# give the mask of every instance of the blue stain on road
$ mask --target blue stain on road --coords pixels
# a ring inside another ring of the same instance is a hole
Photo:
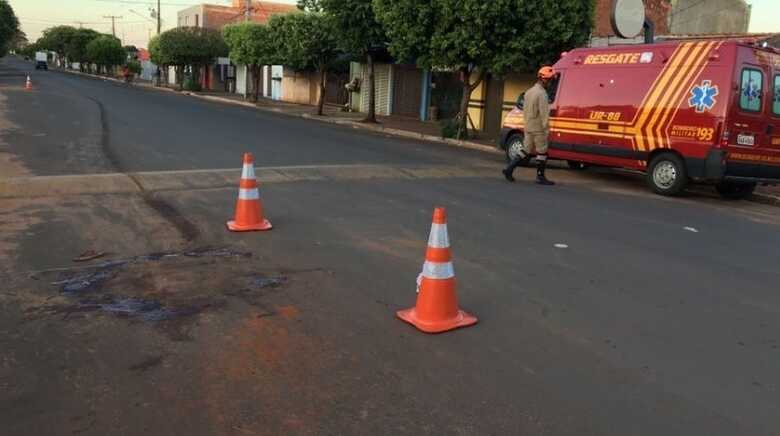
[[[133,317],[139,317],[146,321],[160,321],[169,319],[175,316],[177,312],[164,308],[158,301],[132,298],[118,298],[109,303],[99,305],[101,310],[120,316]]]

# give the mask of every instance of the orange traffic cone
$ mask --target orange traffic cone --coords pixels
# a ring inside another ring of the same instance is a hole
[[[435,208],[432,225],[421,279],[419,285],[419,292],[415,308],[398,311],[397,316],[401,319],[412,324],[420,330],[429,333],[438,333],[472,325],[478,322],[477,318],[459,309],[457,301],[455,279],[446,222],[446,213],[444,208]]]
[[[240,183],[235,215],[235,219],[226,223],[229,230],[237,232],[270,230],[272,227],[271,223],[264,217],[262,204],[260,200],[258,186],[254,171],[254,165],[252,153],[245,153],[243,160],[243,168]]]
[[[33,89],[31,80],[29,75],[27,75],[25,87],[26,90],[31,90]]]

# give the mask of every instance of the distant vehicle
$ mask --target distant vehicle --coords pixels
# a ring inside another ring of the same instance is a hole
[[[576,49],[563,56],[554,66],[559,78],[548,90],[551,98],[550,139],[550,158],[568,161],[574,169],[589,164],[645,171],[648,186],[659,195],[673,195],[681,193],[689,182],[713,183],[723,198],[744,198],[752,193],[758,182],[780,184],[780,51],[736,41],[696,40],[639,45]],[[500,143],[512,159],[523,140],[524,121],[521,95],[517,107],[505,117]]]
[[[42,69],[47,71],[48,67],[47,60],[48,62],[48,56],[47,52],[36,52],[35,56],[36,64],[35,66],[36,70]]]

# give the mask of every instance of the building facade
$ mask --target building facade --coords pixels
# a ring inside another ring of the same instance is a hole
[[[672,9],[669,19],[670,34],[725,34],[744,33],[748,32],[751,14],[751,6],[744,0],[672,0]]]

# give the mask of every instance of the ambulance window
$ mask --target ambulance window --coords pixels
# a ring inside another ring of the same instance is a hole
[[[555,101],[557,93],[559,87],[560,77],[560,72],[551,80],[547,90],[550,104]]]
[[[776,115],[780,115],[780,75],[776,75],[774,78],[774,83],[773,106],[773,113]]]
[[[747,68],[742,70],[742,75],[740,91],[740,108],[746,111],[757,112],[761,112],[761,99],[763,91],[763,75],[761,71]]]

